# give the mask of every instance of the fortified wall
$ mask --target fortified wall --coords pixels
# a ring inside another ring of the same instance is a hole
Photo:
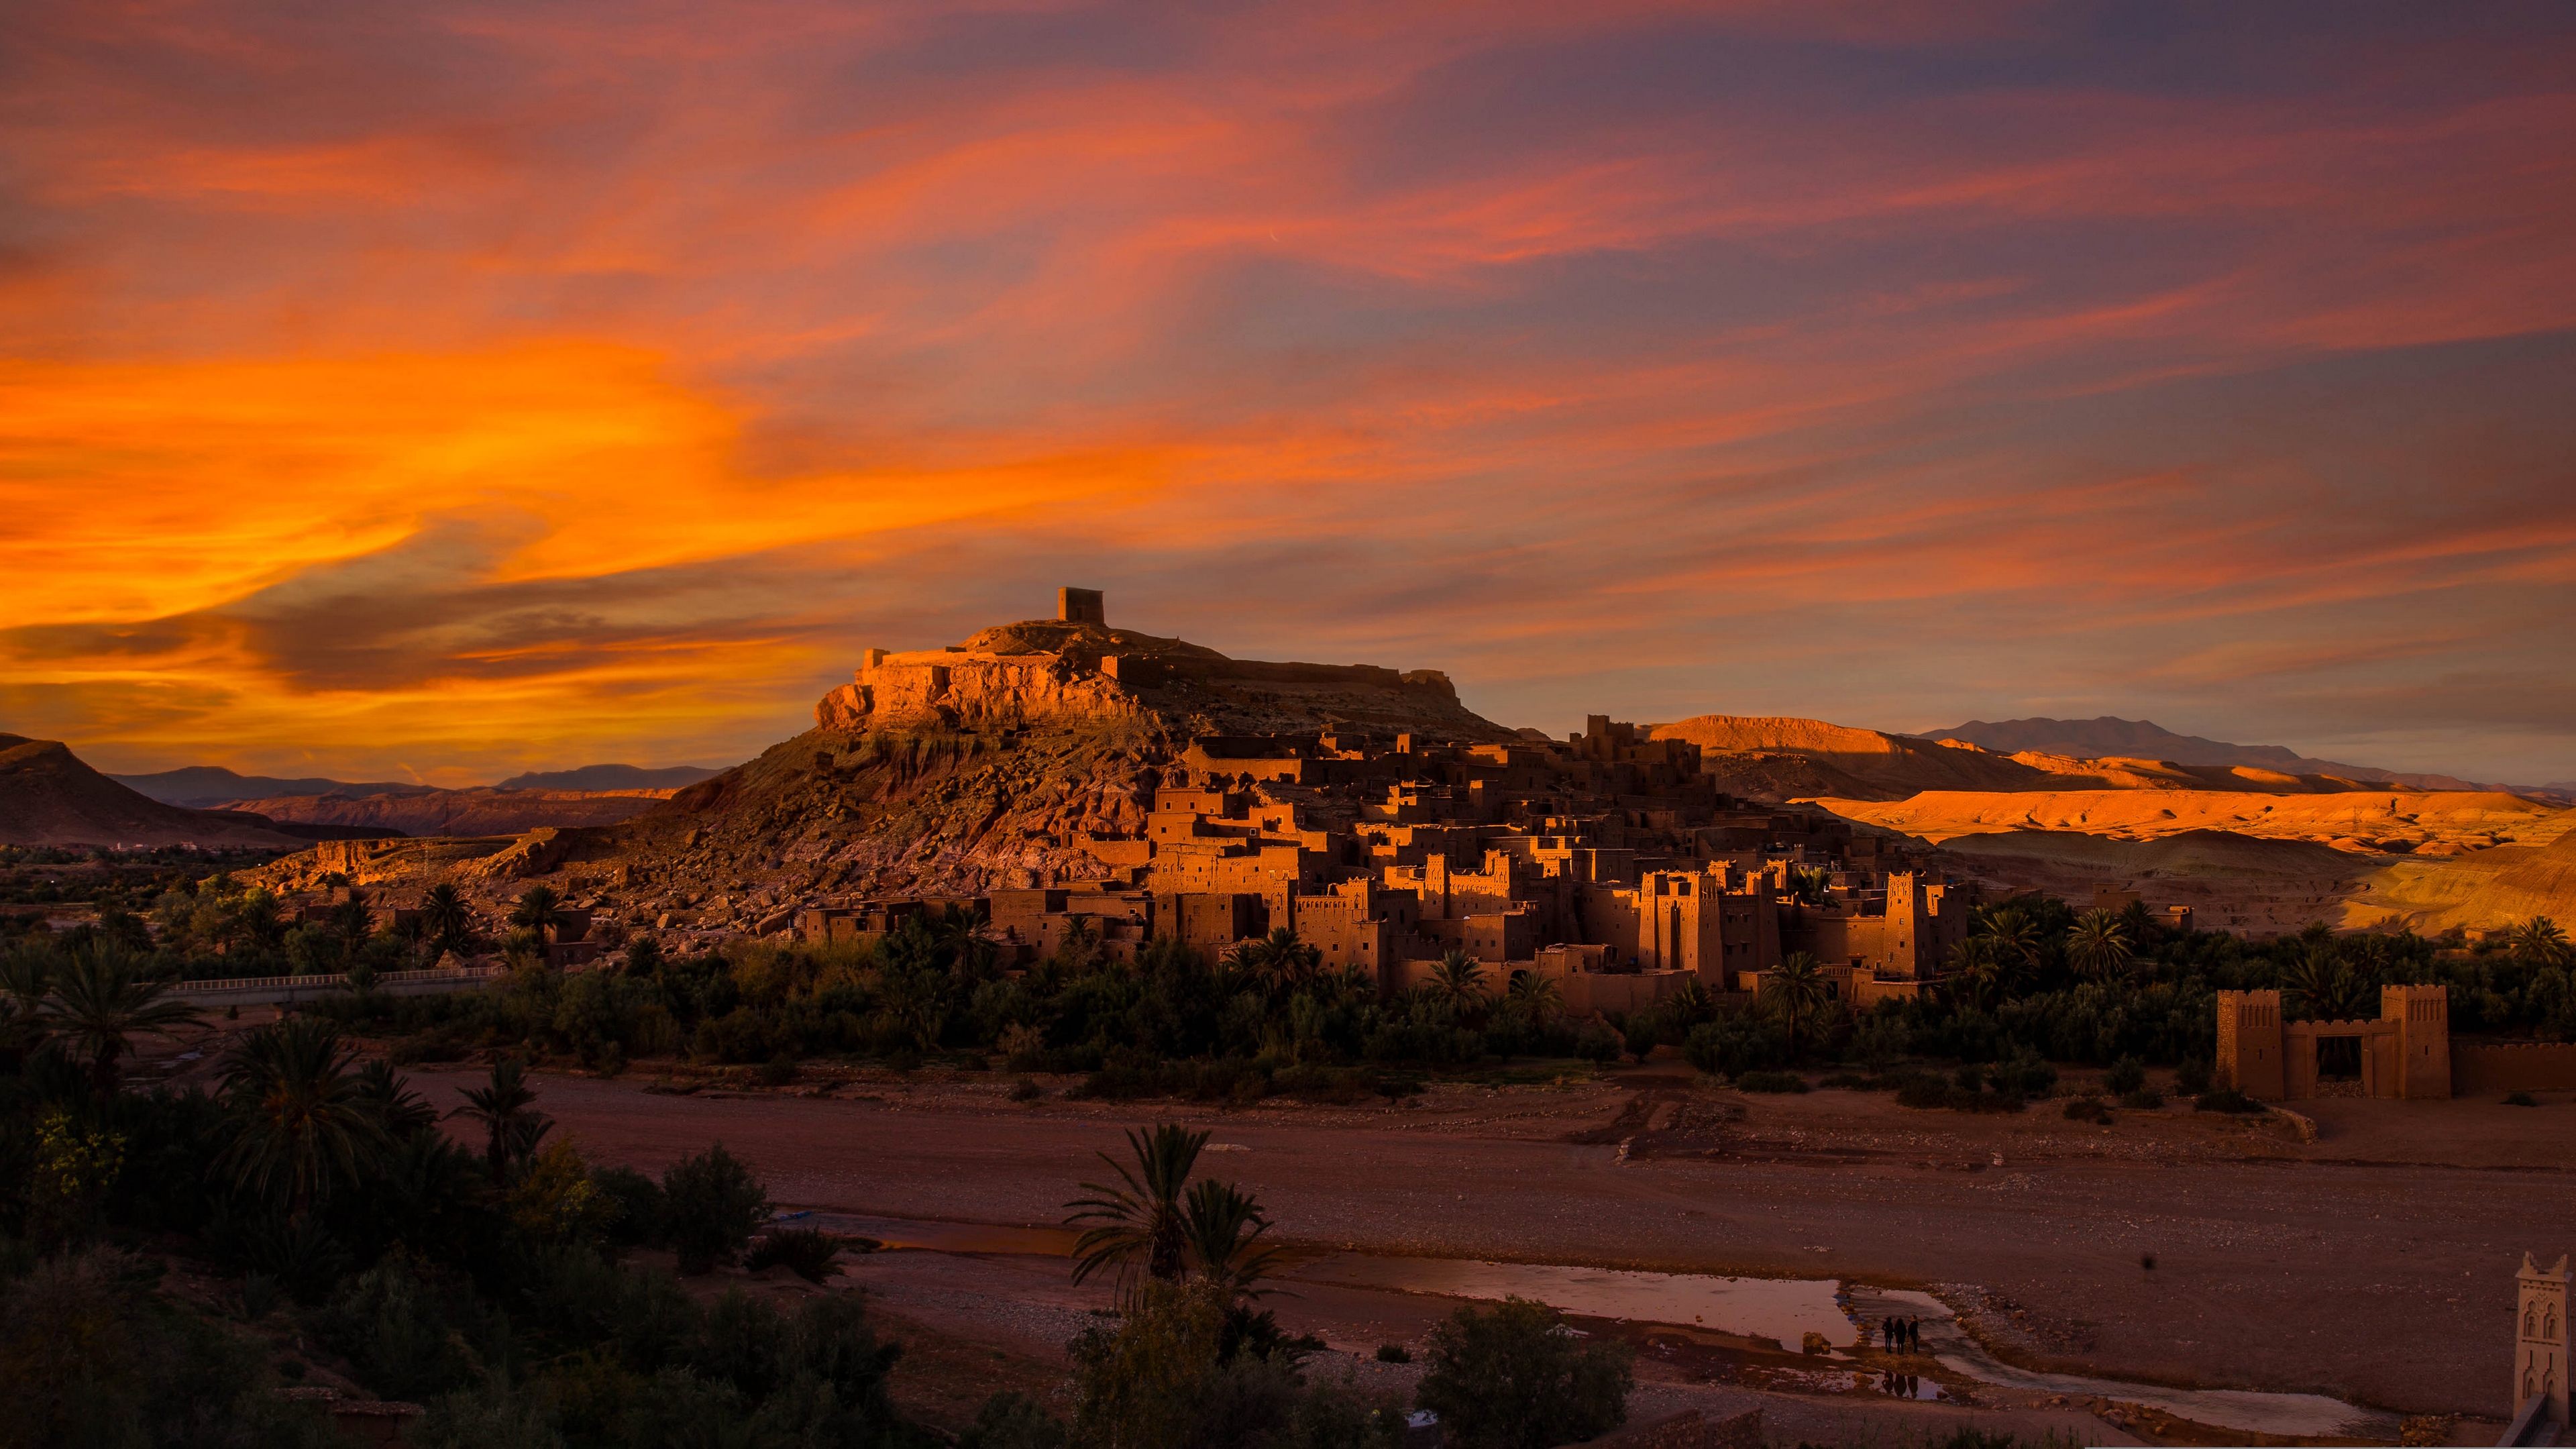
[[[2381,1015],[2375,1020],[2284,1022],[2279,991],[2219,992],[2217,1010],[2218,1039],[2215,1075],[2220,1082],[2259,1100],[2294,1101],[2346,1094],[2388,1099],[2443,1100],[2454,1095],[2445,986],[2383,986]],[[2332,1092],[2319,1071],[2322,1042],[2352,1040],[2358,1090],[2347,1093]]]

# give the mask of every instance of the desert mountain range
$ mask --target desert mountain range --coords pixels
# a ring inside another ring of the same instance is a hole
[[[411,835],[480,836],[515,834],[547,826],[597,826],[629,819],[677,789],[717,774],[714,769],[692,766],[650,768],[606,763],[562,771],[525,773],[493,786],[450,789],[405,782],[352,783],[328,779],[245,776],[220,766],[195,766],[147,774],[104,776],[156,801],[189,809],[246,812],[292,827],[311,827],[311,839]]]
[[[2403,785],[2424,790],[2469,790],[2502,788],[2443,774],[2397,772],[2303,756],[2282,746],[2238,744],[2176,733],[2153,723],[2105,716],[2089,720],[2031,718],[1996,722],[1972,721],[1949,730],[1927,732],[1918,738],[1959,740],[2004,754],[2034,753],[2084,758],[2145,758],[2189,765],[2244,766],[2297,775],[2312,774]],[[2523,788],[2554,791],[2555,785]]]
[[[748,927],[818,895],[949,895],[1106,874],[1085,840],[1140,832],[1164,763],[1188,759],[1197,742],[1223,736],[1257,751],[1259,736],[1361,733],[1492,743],[1531,737],[1468,711],[1439,671],[1236,660],[1201,645],[1088,623],[1042,620],[999,626],[940,650],[868,653],[859,671],[817,703],[814,726],[744,764],[676,788],[327,791],[235,799],[233,813],[192,810],[148,799],[81,765],[64,746],[11,738],[0,839],[55,843],[209,838],[278,842],[291,829],[348,837],[275,867],[290,886],[331,870],[416,881],[431,864],[497,880],[570,868],[628,882],[646,918]],[[2094,880],[2190,882],[2235,893],[2208,925],[2370,924],[2394,917],[2425,927],[2576,909],[2575,810],[2496,789],[2426,789],[2382,772],[2174,734],[2137,720],[1979,722],[1937,740],[1795,718],[1709,715],[1644,727],[1649,738],[1691,741],[1720,790],[1749,800],[1817,809],[1942,848],[1965,870],[2015,886],[2082,895]],[[2095,738],[2189,746],[2157,755],[2074,755],[2010,743],[2082,744]],[[611,782],[647,774],[627,766],[515,779]],[[198,788],[203,772],[147,777],[159,789]]]
[[[93,770],[62,743],[0,733],[0,843],[45,846],[152,846],[190,844],[211,847],[290,847],[340,835],[328,830],[287,828],[252,812],[188,809],[150,799]]]
[[[1495,742],[1530,736],[1473,714],[1438,671],[1234,660],[1203,645],[1092,624],[1040,620],[1000,626],[943,649],[868,654],[851,681],[817,703],[814,727],[617,824],[545,831],[462,855],[436,840],[333,845],[280,864],[284,885],[334,869],[385,879],[416,878],[434,856],[491,880],[555,871],[631,903],[641,920],[759,930],[816,898],[970,894],[1015,885],[1095,879],[1108,871],[1083,842],[1140,833],[1164,762],[1184,762],[1210,736],[1257,749],[1257,736],[1416,733],[1435,740]],[[2231,761],[2014,752],[1799,719],[1710,715],[1648,727],[1649,736],[1692,741],[1721,790],[1756,801],[1795,802],[1939,846],[1960,870],[2008,885],[2087,896],[2095,880],[2149,881],[2202,905],[2209,926],[2292,930],[2314,918],[2361,926],[2396,917],[2427,927],[2576,907],[2576,876],[2559,859],[2576,812],[2499,791],[2417,789],[2343,772],[2275,768],[2320,763],[2287,751]]]

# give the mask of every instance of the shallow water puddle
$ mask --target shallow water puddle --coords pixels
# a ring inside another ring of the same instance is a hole
[[[1515,1296],[1541,1301],[1576,1315],[1690,1325],[1775,1341],[1795,1353],[1808,1332],[1820,1333],[1835,1347],[1848,1347],[1856,1331],[1837,1301],[1838,1284],[1832,1280],[1784,1280],[1679,1275],[1581,1267],[1338,1254],[1304,1265],[1282,1276],[1340,1285],[1493,1300]]]
[[[1820,1279],[1766,1279],[1428,1258],[1390,1257],[1344,1252],[1316,1256],[1275,1275],[1281,1280],[1492,1301],[1519,1295],[1579,1316],[1690,1326],[1775,1342],[1794,1354],[1810,1332],[1822,1335],[1835,1354],[1816,1360],[1818,1386],[1874,1388],[1900,1397],[1940,1398],[1943,1391],[1929,1378],[1862,1368],[1848,1357],[1864,1322],[1873,1326],[1890,1315],[1919,1320],[1924,1355],[1961,1378],[2027,1392],[2143,1404],[2205,1425],[2284,1436],[2395,1439],[2397,1419],[2322,1395],[2180,1388],[2018,1369],[1997,1360],[1960,1326],[1948,1307],[1929,1294]],[[884,1248],[967,1254],[1069,1256],[1078,1233],[1067,1229],[897,1219],[816,1211],[797,1219],[803,1224],[877,1240]]]
[[[2289,1436],[2396,1437],[2396,1419],[2321,1395],[2187,1389],[2022,1370],[1997,1361],[1958,1324],[1948,1308],[1929,1294],[1813,1280],[1743,1278],[1539,1265],[1340,1254],[1298,1267],[1284,1278],[1487,1300],[1516,1296],[1542,1301],[1572,1314],[1694,1326],[1776,1342],[1795,1353],[1809,1331],[1821,1334],[1838,1352],[1824,1363],[1849,1362],[1841,1354],[1857,1341],[1860,1325],[1895,1315],[1919,1320],[1924,1353],[1962,1378],[2030,1392],[2144,1404],[2205,1425]],[[1943,1397],[1938,1385],[1920,1376],[1878,1375],[1880,1391],[1928,1399]]]

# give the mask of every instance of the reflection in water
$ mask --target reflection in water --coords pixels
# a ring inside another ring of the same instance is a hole
[[[1919,1320],[1924,1363],[1931,1361],[1958,1378],[2045,1394],[2109,1399],[2151,1406],[2199,1423],[2282,1436],[2396,1439],[2396,1419],[2322,1395],[2172,1388],[2107,1379],[2026,1371],[2002,1364],[1958,1324],[1948,1307],[1927,1293],[1821,1280],[1766,1279],[1334,1253],[1279,1273],[1282,1279],[1486,1300],[1520,1295],[1582,1316],[1690,1326],[1774,1342],[1794,1353],[1812,1331],[1837,1350],[1809,1373],[1855,1382],[1834,1371],[1853,1362],[1846,1354],[1860,1338],[1860,1327],[1893,1316]],[[1068,1256],[1077,1234],[1065,1229],[936,1222],[817,1212],[804,1221],[831,1231],[877,1239],[887,1248],[957,1253]],[[1923,1399],[1943,1398],[1939,1384],[1922,1375],[1872,1370],[1879,1393]]]
[[[1689,1325],[1774,1341],[1794,1353],[1810,1332],[1838,1348],[1851,1346],[1858,1332],[1836,1300],[1838,1284],[1831,1280],[1783,1280],[1663,1274],[1540,1264],[1509,1264],[1447,1259],[1377,1257],[1361,1254],[1336,1254],[1293,1269],[1283,1277],[1356,1287],[1388,1289],[1490,1300],[1519,1295],[1583,1316]]]

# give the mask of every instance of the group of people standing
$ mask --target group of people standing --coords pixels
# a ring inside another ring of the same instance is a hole
[[[1879,1326],[1879,1333],[1888,1350],[1895,1353],[1919,1353],[1921,1349],[1919,1317],[1908,1318],[1889,1315]]]

